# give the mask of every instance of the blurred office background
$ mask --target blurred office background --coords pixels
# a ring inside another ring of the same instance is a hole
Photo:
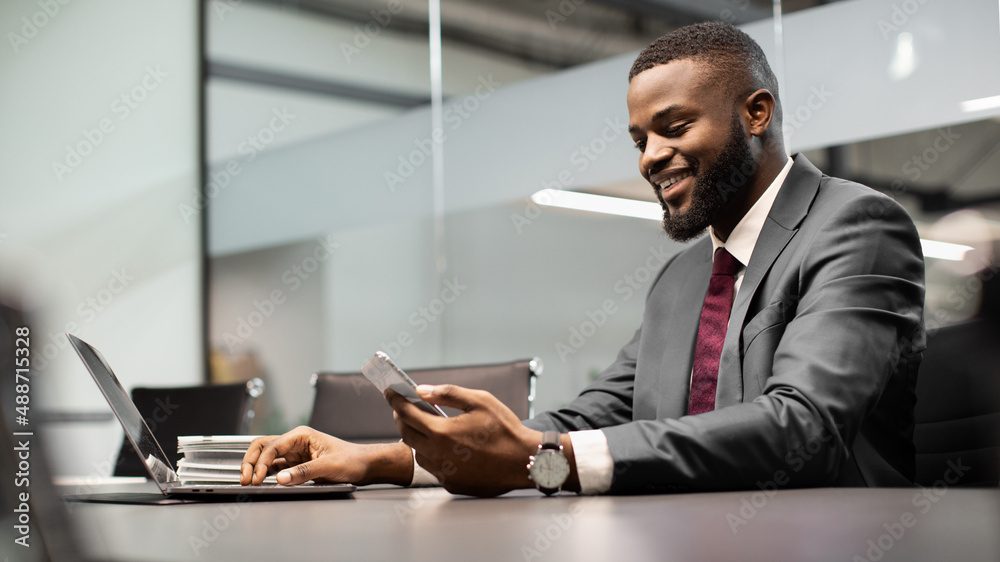
[[[0,51],[0,149],[6,157],[0,171],[0,283],[6,304],[30,314],[35,372],[33,398],[52,421],[46,436],[60,474],[99,474],[115,456],[121,436],[95,386],[61,336],[71,331],[101,348],[127,387],[185,385],[262,376],[268,385],[256,431],[283,431],[306,420],[313,400],[308,376],[315,371],[355,371],[377,349],[387,350],[403,368],[490,362],[536,356],[544,363],[535,406],[543,410],[564,404],[610,361],[639,325],[645,292],[659,265],[683,247],[665,238],[655,220],[554,207],[569,198],[541,190],[559,189],[652,202],[652,190],[637,177],[637,156],[626,130],[626,73],[639,48],[671,29],[696,21],[721,20],[740,25],[761,43],[780,79],[787,144],[830,174],[859,180],[893,196],[909,210],[926,241],[929,328],[953,324],[978,314],[982,281],[996,274],[993,245],[1000,234],[1000,12],[997,1],[820,0],[441,0],[440,11],[418,0],[17,1],[3,2],[0,17],[10,45]]]

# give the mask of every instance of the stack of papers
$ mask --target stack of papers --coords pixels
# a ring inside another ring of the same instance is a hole
[[[178,452],[184,456],[178,461],[177,475],[183,483],[224,483],[235,484],[239,483],[242,460],[251,441],[258,436],[247,435],[203,436],[178,436]],[[276,483],[275,476],[270,475],[265,478],[265,483]]]

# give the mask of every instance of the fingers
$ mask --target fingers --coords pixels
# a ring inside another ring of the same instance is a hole
[[[420,385],[417,389],[418,393],[427,401],[439,405],[455,408],[467,412],[473,409],[484,406],[492,400],[497,400],[487,391],[470,389],[450,384],[441,385]]]
[[[302,484],[317,477],[315,475],[319,470],[319,462],[315,460],[307,462],[282,470],[277,473],[276,479],[278,484],[288,486]]]
[[[299,427],[281,436],[273,437],[266,437],[255,439],[248,448],[241,466],[240,484],[260,485],[267,476],[269,468],[274,464],[276,459],[286,457],[303,457],[308,458],[308,434],[311,428]],[[281,462],[286,463],[291,459],[286,458]],[[304,450],[305,454],[301,454]]]
[[[396,413],[394,412],[395,423],[402,440],[408,446],[415,449],[422,448],[428,441],[427,435],[407,423]],[[421,415],[425,414],[424,412],[417,410]]]
[[[423,411],[403,396],[390,389],[386,391],[386,396],[387,400],[394,411],[394,415],[398,429],[403,424],[408,425],[424,435],[433,432],[436,425],[440,420],[447,419],[440,416]]]
[[[250,484],[252,479],[253,469],[261,455],[262,450],[277,437],[275,436],[263,436],[255,439],[251,442],[244,456],[241,466],[240,482],[243,486]]]

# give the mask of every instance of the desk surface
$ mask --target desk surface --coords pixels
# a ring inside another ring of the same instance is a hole
[[[79,523],[95,558],[123,560],[429,560],[437,562],[456,560],[687,560],[952,560],[997,562],[1000,558],[1000,490],[828,489],[778,491],[772,495],[748,492],[622,497],[582,497],[570,494],[547,498],[529,490],[491,499],[457,498],[438,488],[413,489],[361,489],[349,499],[244,503],[212,503],[156,506],[70,503],[71,519]]]

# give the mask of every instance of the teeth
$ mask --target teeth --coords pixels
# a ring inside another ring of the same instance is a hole
[[[678,182],[686,178],[691,177],[692,173],[688,172],[681,175],[671,178],[659,183],[659,189],[665,189]]]

